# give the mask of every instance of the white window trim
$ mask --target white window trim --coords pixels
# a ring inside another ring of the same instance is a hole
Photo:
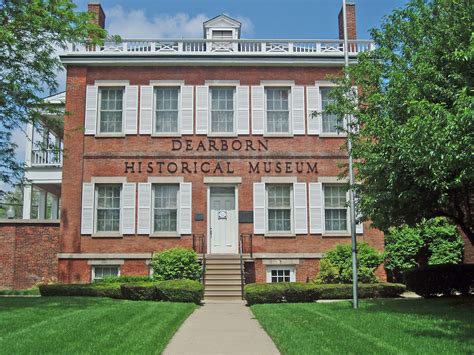
[[[107,81],[97,86],[97,104],[96,127],[96,132],[95,137],[105,137],[103,138],[112,137],[125,137],[125,108],[126,110],[125,103],[126,87],[128,84],[128,80],[125,85],[123,81],[113,82],[115,81]],[[122,98],[122,126],[120,132],[100,132],[101,114],[101,104],[102,88],[111,88],[109,87],[121,88],[123,89]]]
[[[98,280],[102,280],[102,278],[100,279],[96,279],[95,276],[95,268],[98,267],[117,267],[118,270],[117,277],[120,277],[121,273],[121,268],[119,264],[108,265],[100,264],[95,264],[97,265],[92,265],[91,270],[91,282],[94,282]]]
[[[94,183],[94,222],[93,229],[94,233],[93,233],[92,237],[107,237],[114,238],[123,236],[121,227],[122,221],[121,222],[122,215],[121,217],[123,205],[123,184],[120,182],[103,182],[99,183]],[[97,190],[100,185],[120,185],[120,201],[119,218],[120,216],[119,223],[119,231],[97,231],[98,211],[98,195]]]
[[[334,183],[323,183],[322,188],[322,192],[323,196],[322,201],[322,207],[323,217],[322,221],[323,223],[322,227],[323,231],[322,236],[346,236],[350,235],[350,210],[349,206],[346,206],[346,230],[336,231],[330,230],[332,231],[327,231],[325,225],[326,227],[326,221],[325,217],[326,217],[325,194],[325,186],[344,186],[344,183]],[[349,191],[346,191],[346,202],[349,201]]]
[[[149,85],[154,87],[157,86],[162,86],[180,87],[185,85],[185,84],[184,80],[150,80],[149,83]]]
[[[296,282],[296,269],[295,265],[282,265],[276,266],[272,265],[270,266],[266,266],[266,282],[268,283],[272,283],[272,279],[271,272],[275,270],[290,270],[290,282]]]
[[[207,83],[204,85],[208,86],[208,132],[207,137],[238,137],[237,126],[236,108],[237,102],[236,96],[237,96],[237,85],[227,85],[215,84],[209,87]],[[231,88],[233,89],[233,132],[212,132],[212,89],[217,89],[222,87],[226,89]]]
[[[130,85],[130,81],[128,80],[95,80],[94,85],[99,86],[97,87],[110,86],[125,86]]]
[[[292,114],[292,86],[284,85],[271,85],[265,84],[264,89],[264,132],[263,137],[294,137],[292,126],[293,126],[292,119],[293,119]],[[288,124],[289,132],[284,132],[278,133],[268,132],[267,125],[268,120],[267,117],[267,88],[276,89],[280,88],[283,89],[288,89],[289,94],[288,95],[288,102],[289,120]]]
[[[179,231],[180,221],[180,184],[177,180],[176,182],[171,181],[166,182],[152,182],[151,193],[152,193],[151,200],[151,218],[150,233],[150,237],[180,237],[181,235]],[[154,230],[154,222],[155,200],[155,185],[178,185],[177,200],[177,208],[176,206],[177,214],[177,231],[162,231],[164,232],[158,231],[158,232]]]
[[[167,83],[152,84],[152,80],[149,84],[153,86],[153,91],[152,114],[152,130],[151,137],[181,137],[181,107],[182,85],[172,85],[173,82],[171,81]],[[177,105],[178,118],[177,116],[178,123],[177,128],[177,132],[156,132],[156,89],[161,88],[174,88],[178,88],[178,101]]]
[[[266,220],[265,222],[266,226],[265,237],[287,237],[296,236],[294,229],[294,214],[293,187],[292,183],[265,183],[265,216]],[[268,187],[271,185],[288,185],[290,188],[290,217],[291,229],[288,231],[269,231],[269,215],[268,192]]]

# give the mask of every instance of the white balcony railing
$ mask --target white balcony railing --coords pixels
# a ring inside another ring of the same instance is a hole
[[[62,166],[62,159],[63,151],[56,149],[34,149],[32,151],[31,166]]]
[[[168,55],[172,54],[187,55],[240,55],[244,56],[255,55],[282,56],[286,55],[307,56],[344,56],[344,45],[343,40],[218,40],[196,39],[139,39],[129,40],[125,39],[118,41],[107,41],[101,46],[92,46],[84,44],[71,44],[67,54],[96,54],[100,53],[107,54],[135,55],[139,54],[160,55]],[[350,40],[348,44],[348,51],[351,56],[374,49],[374,42],[367,40]]]

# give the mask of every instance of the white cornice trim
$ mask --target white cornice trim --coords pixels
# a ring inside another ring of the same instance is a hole
[[[242,183],[242,178],[240,177],[229,177],[211,176],[205,176],[203,180],[205,184],[238,184]]]
[[[151,176],[150,178],[149,176],[147,181],[150,183],[160,183],[167,184],[176,183],[180,183],[184,182],[184,177],[180,176],[167,177],[163,176]]]

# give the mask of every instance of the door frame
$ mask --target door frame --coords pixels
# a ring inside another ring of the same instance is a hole
[[[238,201],[238,184],[232,183],[212,183],[207,185],[207,225],[206,248],[206,254],[212,254],[211,245],[211,212],[210,195],[210,191],[212,187],[234,187],[235,201],[236,221],[237,227],[236,225],[235,248],[235,253],[225,253],[230,255],[235,254],[239,254],[239,232],[238,209],[239,205]]]

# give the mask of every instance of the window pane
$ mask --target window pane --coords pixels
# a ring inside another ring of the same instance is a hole
[[[123,97],[123,88],[112,88],[100,88],[100,100],[99,129],[101,133],[118,133],[122,132],[122,119]]]
[[[276,269],[272,270],[271,271],[271,281],[272,283],[285,282],[290,282],[291,280],[290,276],[291,272],[290,269]]]
[[[332,88],[321,88],[322,112],[323,110],[322,117],[322,126],[323,132],[328,133],[337,133],[337,128],[342,124],[336,115],[324,113],[324,111],[327,105],[334,102],[334,100],[328,96]]]
[[[97,231],[120,231],[120,203],[121,185],[97,185],[96,189],[97,199]]]
[[[330,185],[328,186],[324,186],[324,195],[325,217],[325,229],[328,231],[348,231],[347,220],[347,204],[346,195],[347,191],[345,186]]]
[[[266,91],[267,115],[267,131],[273,133],[289,133],[289,103],[288,105],[289,89],[267,88]]]
[[[215,133],[228,133],[234,131],[234,88],[213,88],[210,90],[211,94],[211,131]]]
[[[115,266],[95,266],[94,269],[94,280],[97,280],[109,277],[117,277],[119,273],[119,267]]]
[[[159,133],[178,133],[178,102],[179,88],[156,88],[155,91],[156,108],[155,115],[155,131]]]
[[[177,232],[177,221],[178,195],[179,185],[163,184],[165,185],[154,185],[154,231],[159,232]]]

